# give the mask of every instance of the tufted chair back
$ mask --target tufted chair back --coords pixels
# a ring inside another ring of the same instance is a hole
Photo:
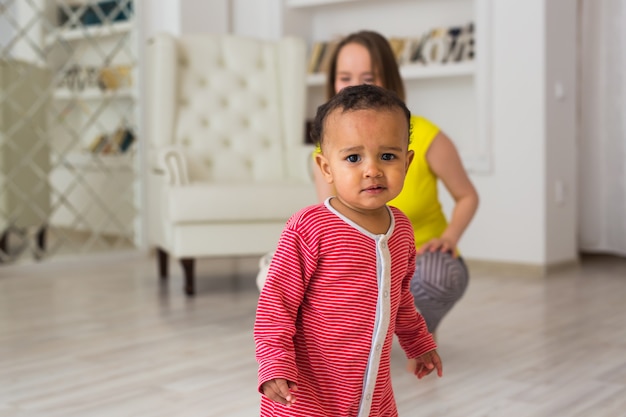
[[[305,47],[301,39],[287,38],[273,42],[229,35],[188,35],[178,38],[168,34],[158,34],[154,40],[155,54],[169,57],[167,61],[160,60],[153,69],[160,82],[151,85],[159,91],[151,91],[158,100],[152,100],[151,105],[162,109],[162,116],[151,120],[152,146],[178,145],[186,157],[188,181],[211,181],[236,183],[273,182],[302,178],[306,173],[301,166],[290,165],[289,158],[290,150],[302,147],[305,97]]]
[[[186,294],[194,294],[194,259],[203,256],[245,256],[260,255],[273,250],[287,219],[299,209],[317,201],[310,171],[312,147],[304,145],[305,93],[305,42],[292,36],[274,42],[231,35],[185,35],[177,37],[167,34],[157,34],[148,45],[147,86],[147,132],[149,151],[148,195],[149,239],[159,255],[159,273],[162,278],[167,277],[168,256],[173,256],[183,264]]]

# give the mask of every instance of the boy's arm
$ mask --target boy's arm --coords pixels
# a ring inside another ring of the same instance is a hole
[[[407,290],[402,292],[401,301],[396,320],[396,332],[400,344],[408,358],[416,358],[427,352],[438,348],[432,336],[428,331],[425,320],[418,312],[413,302],[413,298],[407,287]]]
[[[402,283],[400,304],[396,319],[396,334],[402,348],[405,352],[408,358],[417,358],[425,353],[435,349],[437,346],[432,336],[428,331],[425,320],[415,307],[413,297],[410,291],[410,282],[413,276],[415,269],[415,250],[413,245],[413,250],[411,251],[406,275]]]
[[[301,257],[302,251],[307,249],[297,234],[287,228],[281,236],[277,249],[270,266],[267,279],[259,298],[254,329],[254,336],[256,347],[256,357],[259,364],[258,377],[258,388],[261,393],[261,387],[264,383],[272,379],[283,378],[290,382],[297,383],[298,374],[295,361],[295,349],[293,341],[296,330],[296,320],[306,285],[307,268]]]

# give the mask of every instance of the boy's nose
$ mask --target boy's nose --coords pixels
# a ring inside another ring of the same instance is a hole
[[[377,177],[382,176],[382,171],[379,166],[378,163],[374,162],[369,162],[371,163],[367,163],[364,171],[365,177]]]

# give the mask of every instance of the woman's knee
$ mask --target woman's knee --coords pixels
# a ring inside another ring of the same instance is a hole
[[[431,299],[447,302],[455,301],[462,296],[468,284],[469,278],[467,269],[462,259],[454,257],[447,253],[437,252],[431,252],[421,255],[416,262],[416,270],[411,283],[411,290],[415,296],[427,297]]]

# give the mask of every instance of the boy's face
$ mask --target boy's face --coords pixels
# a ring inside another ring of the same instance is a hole
[[[327,182],[334,185],[337,196],[344,205],[361,212],[378,209],[397,196],[402,189],[406,173],[414,153],[408,150],[408,125],[405,115],[398,109],[393,110],[361,110],[344,113],[340,110],[336,110],[329,114],[325,122],[322,152],[316,156],[316,160]]]

